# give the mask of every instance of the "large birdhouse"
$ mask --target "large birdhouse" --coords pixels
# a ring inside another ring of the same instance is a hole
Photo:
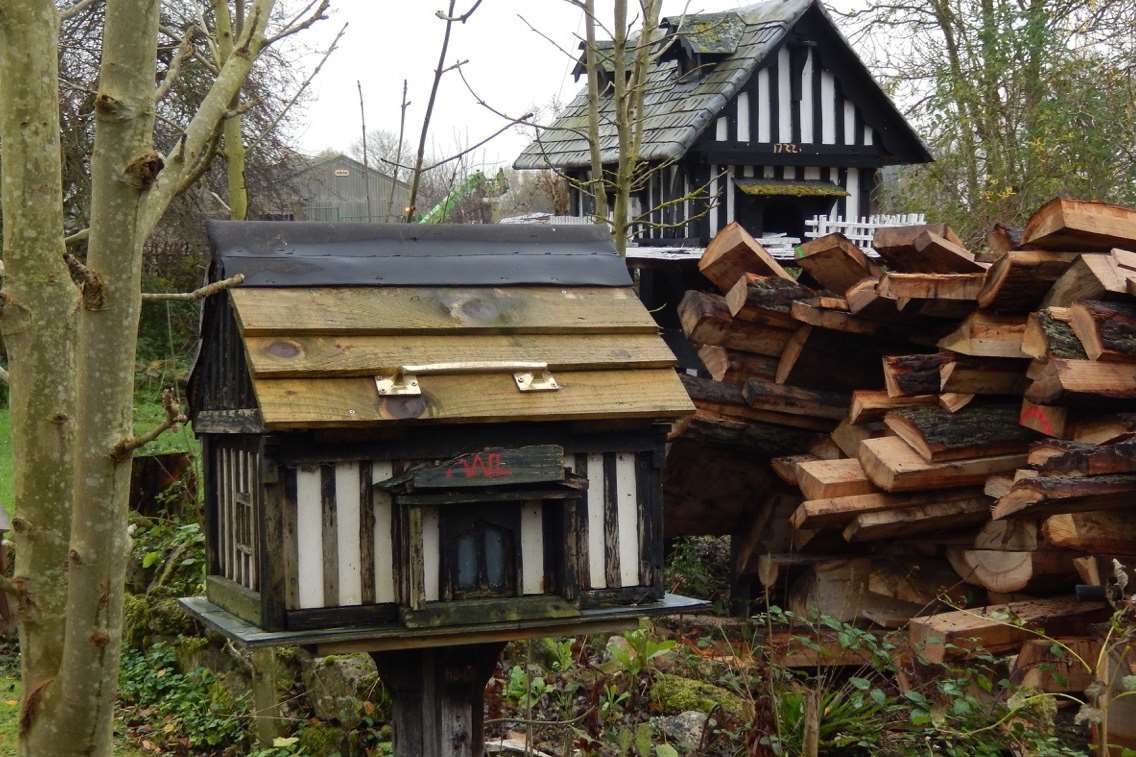
[[[205,302],[200,347],[189,388],[192,422],[203,443],[208,533],[207,597],[185,600],[186,606],[230,637],[249,644],[301,643],[319,646],[365,639],[377,644],[448,643],[461,636],[484,640],[588,630],[693,605],[691,600],[663,595],[660,470],[669,423],[693,410],[651,316],[637,298],[624,264],[603,227],[343,225],[221,221],[210,225],[213,282],[242,273],[244,283]]]

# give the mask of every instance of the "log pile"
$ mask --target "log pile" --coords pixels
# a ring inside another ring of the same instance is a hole
[[[791,610],[909,629],[913,640],[930,643],[931,657],[946,655],[954,636],[966,630],[997,651],[1018,649],[1028,638],[992,620],[1004,609],[1056,633],[1077,636],[1108,612],[1107,604],[1074,600],[1075,585],[1102,585],[1112,578],[1112,559],[1136,563],[1136,251],[1136,210],[1059,198],[1040,208],[1019,235],[996,228],[989,253],[977,259],[948,227],[937,225],[880,229],[874,242],[879,264],[839,234],[809,241],[798,250],[799,274],[776,263],[740,226],[730,224],[708,246],[699,268],[718,291],[689,291],[679,306],[680,321],[710,375],[683,377],[698,412],[672,430],[667,481],[687,481],[687,490],[729,489],[746,501],[727,511],[742,522],[716,531],[733,533],[735,572],[755,579]],[[668,508],[684,495],[668,485]]]

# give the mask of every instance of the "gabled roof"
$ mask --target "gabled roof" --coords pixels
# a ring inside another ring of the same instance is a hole
[[[730,12],[694,15],[664,19],[663,30],[672,33],[677,27],[679,43],[691,51],[718,57],[732,51],[713,66],[709,73],[682,72],[676,61],[664,59],[655,65],[648,78],[643,109],[644,127],[640,159],[647,161],[679,160],[751,77],[784,42],[793,28],[810,10],[818,14],[831,29],[834,43],[841,46],[853,69],[844,73],[870,81],[869,96],[878,102],[878,107],[898,124],[900,135],[881,135],[881,139],[902,142],[903,152],[897,155],[908,162],[925,162],[932,159],[922,142],[871,76],[818,0],[768,0]],[[520,169],[537,169],[550,167],[584,167],[591,164],[587,140],[586,88],[582,89],[557,120],[520,154],[513,167]],[[603,162],[612,163],[618,160],[618,141],[614,122],[611,89],[601,96],[600,145]]]
[[[342,153],[337,152],[308,158],[303,158],[303,162],[296,168],[295,175],[302,175],[328,163],[343,162],[350,164],[359,171],[370,173],[393,182],[395,177],[373,165],[365,166],[362,162]],[[401,187],[410,189],[406,181],[399,179],[396,183]]]

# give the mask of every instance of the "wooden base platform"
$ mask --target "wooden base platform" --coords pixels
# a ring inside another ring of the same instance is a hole
[[[489,623],[457,627],[410,629],[400,626],[338,628],[297,631],[266,631],[235,616],[202,597],[183,598],[178,601],[190,613],[211,628],[240,645],[249,647],[290,646],[313,647],[316,655],[470,645],[542,637],[614,632],[635,626],[640,617],[696,612],[708,609],[710,605],[706,601],[667,593],[661,601],[628,606],[583,609],[578,617]]]

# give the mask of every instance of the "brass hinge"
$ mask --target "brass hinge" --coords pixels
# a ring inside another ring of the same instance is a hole
[[[518,390],[524,392],[555,391],[561,388],[545,362],[513,361],[464,361],[401,366],[394,373],[380,374],[374,378],[379,396],[417,396],[421,394],[418,376],[429,375],[511,372]]]

